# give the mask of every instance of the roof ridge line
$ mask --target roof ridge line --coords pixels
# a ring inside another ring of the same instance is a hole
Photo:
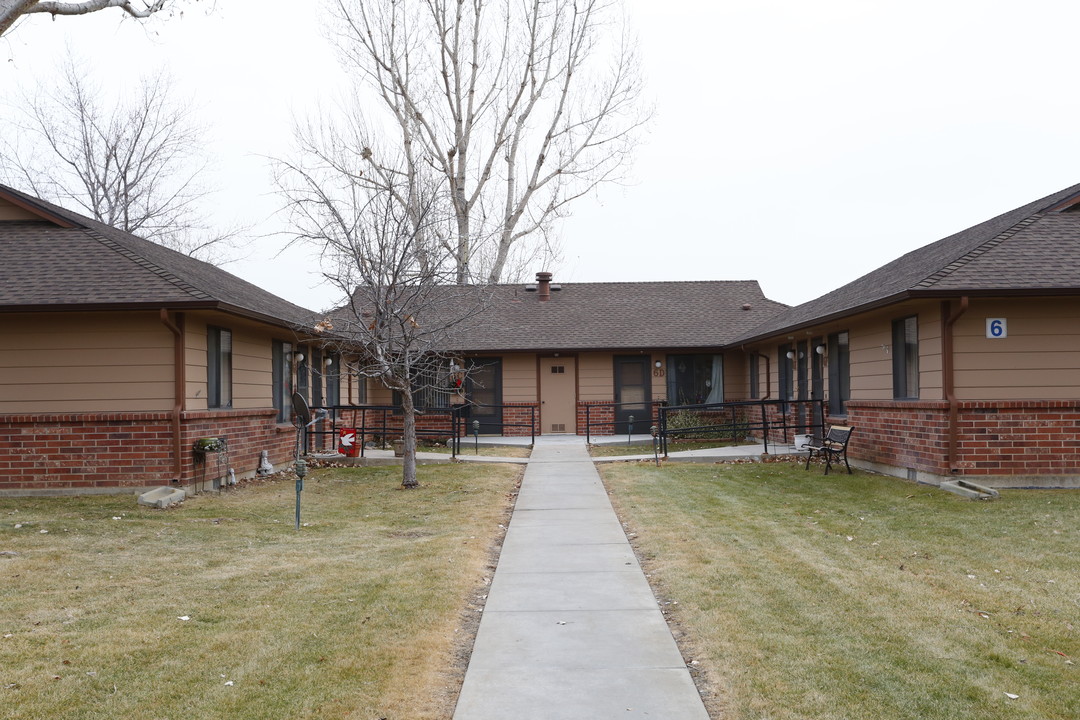
[[[977,246],[939,270],[933,273],[912,287],[922,289],[928,288],[944,279],[961,268],[968,263],[995,248],[1021,231],[1033,224],[1041,218],[1043,213],[1039,212],[1026,217],[995,236]]]
[[[141,255],[108,238],[95,229],[83,226],[83,230],[89,235],[108,248],[170,283],[196,299],[211,300],[215,298]]]

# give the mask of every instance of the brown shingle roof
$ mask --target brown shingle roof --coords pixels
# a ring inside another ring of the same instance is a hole
[[[310,325],[316,313],[295,305],[210,264],[195,259],[4,186],[0,185],[0,197],[39,212],[42,221],[0,221],[0,311],[74,309],[78,308],[117,309],[138,307],[215,308],[292,327]],[[62,227],[56,220],[74,227]]]
[[[914,297],[946,297],[967,294],[1055,294],[1080,292],[1080,212],[1059,212],[1055,209],[1080,195],[1080,185],[1075,185],[913,251],[825,295],[776,315],[736,339],[740,344]]]
[[[624,350],[654,348],[717,348],[786,307],[765,297],[757,281],[703,281],[699,282],[653,282],[563,283],[560,291],[552,292],[550,301],[541,302],[536,292],[526,292],[523,285],[498,285],[491,289],[491,299],[476,322],[472,322],[453,338],[454,349],[466,352],[531,351]]]

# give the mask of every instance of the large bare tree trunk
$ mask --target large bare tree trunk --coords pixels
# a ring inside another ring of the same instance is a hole
[[[402,402],[403,424],[403,463],[402,484],[403,488],[415,488],[419,485],[416,474],[416,455],[417,449],[416,426],[416,413],[411,389],[401,392]]]
[[[403,173],[394,164],[404,154],[410,176],[420,169],[440,177],[455,215],[454,234],[444,239],[446,251],[455,259],[457,283],[501,280],[520,245],[532,246],[523,253],[556,253],[549,231],[555,220],[566,214],[570,203],[605,182],[620,179],[628,166],[642,128],[651,113],[639,106],[642,87],[636,50],[621,23],[618,0],[334,0],[339,23],[336,41],[346,63],[354,69],[359,84],[379,97],[397,137],[371,136],[361,143],[366,149],[363,182],[384,187]]]

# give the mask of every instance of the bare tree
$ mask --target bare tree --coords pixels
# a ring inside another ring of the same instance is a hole
[[[5,181],[43,198],[78,210],[104,223],[202,259],[220,261],[222,252],[237,229],[216,233],[198,207],[209,191],[198,182],[208,163],[201,148],[205,131],[196,123],[191,103],[174,99],[170,93],[171,78],[162,71],[143,79],[130,101],[118,103],[109,111],[102,91],[83,73],[84,64],[69,56],[61,67],[62,83],[26,95],[16,111],[15,132],[0,135],[0,160]]]
[[[417,175],[435,171],[443,179],[454,219],[453,233],[443,241],[455,265],[458,284],[478,280],[497,282],[515,265],[513,256],[552,251],[550,232],[554,220],[566,214],[569,204],[603,182],[621,179],[649,113],[641,107],[642,86],[638,59],[615,0],[333,0],[338,22],[335,40],[347,65],[356,71],[361,93],[376,94],[392,132],[386,143],[371,135],[364,142],[364,183],[380,191],[410,185]]]
[[[129,0],[84,0],[73,2],[60,2],[48,0],[0,0],[0,36],[8,31],[19,18],[25,15],[40,13],[45,13],[54,16],[69,16],[82,15],[110,8],[118,8],[132,17],[144,19],[162,11],[169,5],[169,0],[143,0],[136,2]]]
[[[326,279],[347,299],[325,327],[344,340],[343,357],[350,357],[348,371],[377,380],[400,395],[403,421],[403,487],[416,487],[416,434],[417,398],[434,396],[450,400],[449,370],[456,335],[474,323],[485,305],[487,291],[483,286],[455,284],[456,269],[445,247],[446,234],[453,229],[452,215],[446,208],[437,178],[416,177],[413,183],[374,189],[359,181],[363,156],[349,152],[348,143],[328,143],[329,153],[308,148],[304,162],[277,161],[276,182],[289,210],[295,240],[319,246]]]

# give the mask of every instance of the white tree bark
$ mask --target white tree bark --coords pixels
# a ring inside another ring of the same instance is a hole
[[[84,0],[80,2],[57,2],[46,0],[0,0],[0,35],[9,30],[16,20],[25,14],[43,13],[70,16],[87,14],[110,8],[119,8],[134,18],[147,18],[165,8],[169,0],[159,0],[135,2],[131,0]]]
[[[649,114],[641,105],[642,86],[637,55],[611,0],[335,0],[339,24],[335,42],[365,91],[375,93],[398,136],[382,138],[373,133],[361,141],[367,165],[364,180],[375,188],[389,188],[397,178],[421,172],[437,173],[443,179],[454,215],[454,232],[445,245],[457,264],[457,282],[497,281],[525,258],[555,251],[549,235],[553,221],[565,214],[571,203],[601,183],[621,179]]]

